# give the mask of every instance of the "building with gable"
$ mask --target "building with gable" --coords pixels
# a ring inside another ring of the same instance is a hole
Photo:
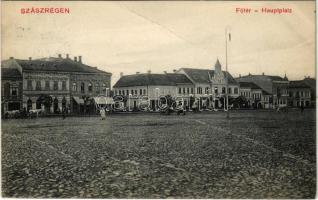
[[[228,77],[228,93],[231,99],[239,96],[239,85],[231,75],[229,72],[222,71],[220,62],[217,60],[214,70],[190,68],[181,68],[173,73],[155,74],[148,73],[144,74],[137,73],[133,75],[120,76],[120,78],[113,87],[115,95],[122,95],[130,97],[134,103],[132,106],[134,107],[138,104],[137,99],[143,96],[147,97],[151,103],[151,108],[155,109],[156,105],[158,104],[157,100],[159,96],[169,95],[175,98],[182,98],[186,107],[192,106],[193,101],[197,101],[199,108],[224,108],[226,91],[226,82]]]
[[[94,105],[93,104],[92,98],[101,94],[105,94],[110,88],[111,76],[112,74],[87,65],[82,63],[82,57],[70,59],[68,53],[64,59],[59,53],[59,56],[40,59],[34,59],[30,58],[27,60],[10,58],[10,59],[2,61],[2,78],[5,78],[8,71],[14,71],[20,75],[15,79],[22,82],[21,86],[18,92],[20,100],[20,107],[16,106],[14,109],[20,110],[24,108],[27,110],[36,109],[41,109],[47,113],[58,113],[64,108],[66,108],[72,112],[81,113],[85,113],[90,112]],[[8,93],[8,85],[4,86],[5,82],[2,82],[3,95]],[[9,103],[7,109],[10,110]]]
[[[183,68],[181,68],[175,73],[183,74],[187,76],[191,81],[194,85],[194,93],[192,93],[194,97],[200,98],[202,102],[206,102],[206,105],[202,105],[203,107],[214,108],[220,108],[224,107],[226,94],[228,94],[230,98],[235,98],[239,96],[239,86],[238,82],[234,79],[230,73],[222,70],[222,67],[218,59],[217,59],[216,63],[214,67],[214,70],[210,69]],[[228,90],[226,90],[227,84],[228,79]]]

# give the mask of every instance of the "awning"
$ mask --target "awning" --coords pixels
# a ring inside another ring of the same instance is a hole
[[[73,99],[78,103],[76,104],[84,104],[84,100],[78,97],[74,96],[73,95]]]
[[[96,104],[114,104],[114,102],[113,98],[109,97],[94,97],[94,100]]]

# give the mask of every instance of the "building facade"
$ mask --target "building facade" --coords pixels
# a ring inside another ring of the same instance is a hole
[[[3,113],[7,111],[20,110],[22,107],[22,76],[20,72],[16,69],[3,68],[1,72],[2,73],[1,80],[1,92],[2,96],[1,100],[2,106],[1,104],[2,112]]]
[[[296,81],[290,81],[289,88],[288,86],[289,94],[289,106],[296,107],[310,107],[312,104],[311,99],[311,89],[303,80],[300,80]]]
[[[158,98],[161,96],[169,95],[174,98],[181,99],[183,102],[186,108],[190,109],[195,103],[199,109],[225,108],[226,102],[226,94],[229,94],[229,98],[235,98],[239,96],[239,85],[229,73],[222,71],[220,62],[217,60],[214,70],[189,68],[182,68],[171,73],[157,74],[145,73],[147,74],[137,74],[125,76],[122,76],[114,86],[114,94],[129,97],[130,101],[133,102],[133,105],[128,104],[135,108],[138,103],[137,99],[143,96],[150,101],[151,108],[156,110],[156,105],[158,105]],[[228,81],[228,90],[226,90],[227,86],[227,79]]]
[[[82,63],[81,55],[78,60],[76,56],[73,61],[68,55],[64,59],[60,54],[58,57],[54,57],[32,60],[32,58],[26,60],[10,58],[9,60],[2,61],[2,70],[17,70],[21,77],[22,87],[20,100],[21,104],[20,109],[24,109],[28,110],[39,109],[47,113],[60,113],[64,108],[73,112],[83,113],[91,109],[85,109],[91,107],[93,97],[97,96],[101,93],[106,93],[106,88],[110,88],[111,73],[105,72],[89,66]]]
[[[264,90],[266,95],[269,99],[269,106],[267,107],[287,106],[289,97],[288,90],[289,82],[287,77],[286,76],[283,78],[279,76],[272,76],[263,74],[261,75],[252,75],[250,74],[245,76],[241,76],[235,79],[239,82],[250,82],[255,84]]]
[[[194,93],[191,94],[196,98],[200,99],[199,104],[201,107],[208,108],[212,109],[225,108],[226,102],[226,95],[229,95],[229,98],[237,98],[239,95],[239,85],[237,81],[233,78],[229,72],[222,71],[222,67],[218,59],[213,70],[205,69],[187,68],[183,68],[179,69],[176,73],[183,74],[187,76],[194,86]]]

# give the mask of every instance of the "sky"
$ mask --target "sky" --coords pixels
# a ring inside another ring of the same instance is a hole
[[[228,43],[228,70],[234,76],[252,74],[285,75],[291,80],[302,79],[306,76],[315,77],[315,1],[309,1],[283,1],[253,2],[249,1],[229,2],[198,1],[152,2],[105,2],[101,1],[93,2],[76,1],[72,2],[4,1],[2,5],[1,56],[2,60],[12,57],[20,59],[51,57],[56,57],[60,53],[64,58],[67,53],[71,58],[81,55],[84,63],[112,73],[112,86],[118,79],[121,71],[125,74],[146,73],[149,69],[153,73],[171,72],[182,67],[214,69],[215,61],[219,59],[225,71],[225,30],[227,26],[232,38]],[[21,14],[20,9],[33,7],[63,7],[71,9],[69,14]],[[253,10],[264,8],[285,8],[292,9],[292,13],[285,14],[257,13],[237,13],[236,8],[249,8]]]

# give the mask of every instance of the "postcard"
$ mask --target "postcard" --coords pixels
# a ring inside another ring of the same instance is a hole
[[[244,199],[314,199],[316,193],[316,1],[47,1],[2,1],[1,6],[2,11],[1,26],[1,195],[6,198],[123,198]]]

